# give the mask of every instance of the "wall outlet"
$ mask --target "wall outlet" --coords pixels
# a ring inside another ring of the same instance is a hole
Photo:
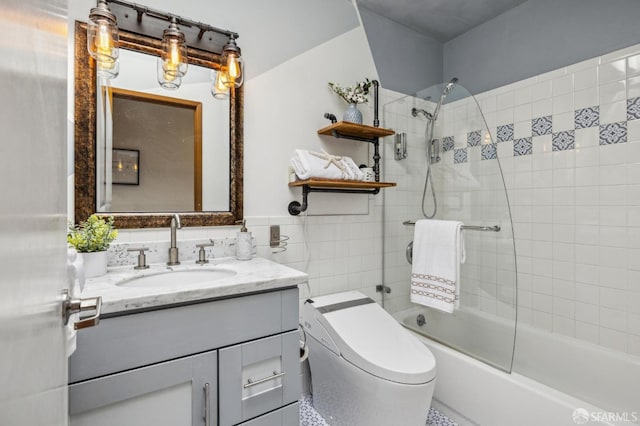
[[[270,247],[273,248],[279,247],[280,243],[280,226],[278,225],[271,225],[270,228]]]

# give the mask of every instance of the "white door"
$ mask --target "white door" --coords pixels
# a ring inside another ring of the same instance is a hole
[[[65,333],[61,318],[61,291],[67,286],[66,269],[66,198],[67,152],[66,147],[67,107],[67,15],[68,0],[2,0],[0,7],[0,27],[3,35],[0,44],[0,381],[0,426],[67,425],[67,359],[65,351]]]

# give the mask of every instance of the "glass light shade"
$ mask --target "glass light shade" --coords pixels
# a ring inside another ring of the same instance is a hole
[[[97,68],[96,66],[98,76],[108,79],[116,78],[119,74],[119,60],[114,62],[107,62],[109,63],[101,62],[97,62]]]
[[[112,68],[119,55],[119,38],[118,29],[115,18],[108,9],[105,4],[99,3],[98,7],[91,10],[87,27],[87,47],[90,55],[97,61],[98,65],[106,69]]]
[[[175,77],[182,77],[186,74],[188,66],[187,51],[187,46],[185,41],[184,34],[180,32],[174,24],[167,30],[163,34],[161,58],[164,72]]]
[[[174,73],[169,72],[165,71],[163,66],[164,62],[162,58],[158,58],[157,63],[157,78],[159,83],[162,88],[169,90],[177,90],[180,86],[182,82],[182,78]]]
[[[212,83],[211,88],[211,92],[214,98],[220,100],[224,100],[229,98],[229,87],[225,86],[222,81],[221,77],[224,72],[211,70],[211,75]]]
[[[240,87],[243,82],[243,76],[244,72],[243,67],[243,59],[239,51],[223,51],[221,58],[221,68],[226,71],[222,76],[222,83],[228,87]]]

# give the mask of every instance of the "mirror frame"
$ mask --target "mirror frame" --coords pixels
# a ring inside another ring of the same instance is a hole
[[[173,212],[146,212],[142,213],[124,212],[96,212],[96,89],[96,68],[94,59],[90,56],[86,47],[87,39],[87,23],[75,21],[75,66],[75,132],[74,154],[75,182],[75,223],[85,221],[90,215],[96,213],[101,216],[114,216],[116,228],[146,228],[169,227]],[[194,212],[179,212],[182,226],[213,226],[234,225],[243,219],[243,87],[230,89],[229,143],[230,147],[229,180],[229,211]],[[120,30],[119,35],[119,43],[121,48],[155,56],[160,56],[161,40]],[[188,48],[189,63],[219,70],[219,61],[220,55],[196,49]]]

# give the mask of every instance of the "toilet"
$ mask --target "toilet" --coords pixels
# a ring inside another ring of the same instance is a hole
[[[347,425],[352,426],[396,426],[425,426],[435,384],[436,368],[433,354],[372,299],[359,292],[351,291],[308,299],[303,305],[302,317],[309,353],[313,406],[331,426]]]

